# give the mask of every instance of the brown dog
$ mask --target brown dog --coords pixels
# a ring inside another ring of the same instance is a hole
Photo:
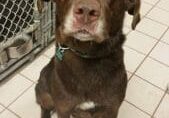
[[[59,118],[70,118],[71,116],[74,118],[117,118],[118,110],[124,98],[127,84],[127,79],[126,72],[123,60],[123,51],[122,46],[125,40],[125,37],[122,32],[124,13],[127,11],[134,16],[133,19],[132,28],[134,29],[140,18],[139,10],[140,8],[140,0],[54,0],[57,6],[56,23],[56,55],[51,60],[49,64],[42,70],[39,81],[36,86],[36,93],[37,101],[40,106],[42,111],[41,118],[51,118],[50,111],[56,111]],[[39,1],[38,3],[42,4],[44,3]]]

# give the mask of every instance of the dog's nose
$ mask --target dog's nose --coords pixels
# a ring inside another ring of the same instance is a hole
[[[87,3],[84,2],[77,4],[76,5],[73,12],[74,12],[74,17],[76,18],[77,22],[85,24],[91,23],[97,20],[98,20],[98,19],[100,15],[100,8],[99,4],[95,3],[90,3],[92,2]]]

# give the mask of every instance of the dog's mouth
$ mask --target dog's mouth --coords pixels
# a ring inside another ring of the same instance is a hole
[[[77,31],[77,33],[86,35],[90,35],[89,31],[88,31],[84,29]]]
[[[82,30],[79,30],[73,33],[73,37],[77,39],[80,39],[82,41],[86,41],[93,40],[94,37],[92,33],[85,29],[80,29]]]

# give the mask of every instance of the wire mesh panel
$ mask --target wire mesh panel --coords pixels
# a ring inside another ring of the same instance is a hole
[[[43,12],[39,15],[36,4],[37,0],[0,0],[0,81],[7,77],[10,74],[26,62],[30,60],[43,49],[52,41],[53,41],[55,30],[55,16],[56,12],[55,9],[55,5],[51,2],[45,3]]]
[[[14,37],[15,35],[23,30],[31,24],[33,23],[33,13],[34,1],[32,0],[0,0],[0,43],[3,44],[1,43],[5,44],[8,41],[10,41],[10,38]],[[11,40],[11,44],[13,41],[14,40]],[[4,46],[2,45],[1,45],[1,48]]]
[[[55,5],[50,2],[48,3],[43,4],[45,5],[43,12],[40,16],[40,24],[35,32],[35,36],[36,40],[40,41],[40,43],[44,46],[46,46],[50,40],[54,39],[51,37],[54,37],[55,31],[55,24],[56,18],[55,20],[56,10]]]

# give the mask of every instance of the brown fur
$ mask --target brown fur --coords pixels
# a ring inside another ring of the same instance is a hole
[[[101,42],[90,41],[86,42],[81,42],[75,39],[70,35],[65,35],[63,32],[63,22],[68,11],[72,3],[71,0],[55,0],[57,7],[57,12],[56,17],[57,21],[56,32],[56,38],[58,42],[81,52],[85,52],[86,54],[94,56],[96,58],[87,59],[81,57],[70,50],[66,51],[64,55],[64,59],[60,61],[54,57],[52,58],[50,62],[42,71],[40,75],[40,78],[36,86],[36,96],[38,104],[41,106],[42,113],[41,118],[50,118],[50,112],[55,110],[60,118],[70,118],[71,114],[75,118],[117,118],[118,110],[123,100],[124,100],[127,83],[127,77],[123,59],[123,52],[122,45],[125,40],[125,36],[122,34],[122,30],[124,15],[126,9],[126,5],[125,0],[100,0],[103,5],[104,5],[103,9],[105,16],[106,21],[105,28],[105,39]],[[92,101],[98,105],[95,108],[84,110],[77,108],[77,105],[87,101]]]

